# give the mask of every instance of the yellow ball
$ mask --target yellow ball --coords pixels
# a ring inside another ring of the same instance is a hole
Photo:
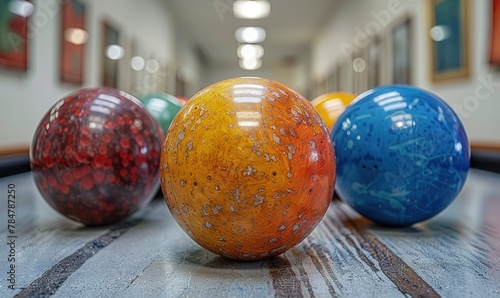
[[[323,120],[330,131],[331,131],[335,123],[338,118],[350,103],[356,96],[355,94],[344,92],[331,92],[319,96],[312,100],[311,103],[320,115]]]

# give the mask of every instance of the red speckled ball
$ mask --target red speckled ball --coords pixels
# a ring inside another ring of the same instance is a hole
[[[156,193],[159,187],[159,166],[162,131],[160,127],[139,101],[126,93],[112,88],[94,88],[75,91],[59,101],[44,115],[35,132],[30,149],[30,161],[35,183],[41,194],[48,204],[64,216],[87,225],[102,225],[116,223],[125,219],[148,203]]]

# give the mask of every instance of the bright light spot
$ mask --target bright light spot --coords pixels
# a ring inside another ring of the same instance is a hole
[[[251,120],[259,120],[263,117],[262,116],[261,112],[244,111],[242,112],[238,112],[237,111],[236,116],[238,119]]]
[[[106,49],[106,55],[109,59],[113,60],[117,60],[121,59],[124,55],[124,48],[118,45],[109,45]]]
[[[156,98],[151,98],[151,99],[147,105],[150,111],[154,111],[160,114],[167,108],[168,104],[166,101]]]
[[[12,13],[22,17],[28,17],[33,14],[34,10],[34,5],[31,3],[27,1],[21,0],[15,0],[11,2],[10,2],[8,10]]]
[[[260,43],[264,41],[266,37],[266,32],[264,28],[260,27],[239,27],[235,32],[235,36],[238,42],[243,43]]]
[[[159,69],[160,65],[159,65],[158,61],[154,60],[155,59],[149,59],[146,64],[146,68],[147,72],[152,73],[156,73]]]
[[[78,28],[69,28],[65,30],[64,34],[64,38],[66,41],[76,45],[81,45],[86,43],[88,39],[88,34],[85,30]]]
[[[237,51],[238,57],[242,59],[253,58],[257,59],[262,58],[264,54],[264,50],[262,46],[260,45],[249,44],[245,44],[239,46]]]
[[[430,35],[433,40],[438,42],[449,38],[451,34],[450,31],[449,27],[444,25],[439,25],[432,27],[430,30]]]
[[[360,58],[356,58],[352,63],[354,71],[359,72],[361,72],[365,70],[366,64],[364,60],[365,59]]]
[[[387,104],[383,106],[382,106],[384,111],[387,112],[389,111],[403,109],[407,107],[407,103],[405,102],[396,102],[398,103]]]
[[[239,64],[242,69],[249,70],[254,70],[259,69],[262,65],[262,60],[253,58],[249,58],[251,59],[244,59],[240,60]]]
[[[259,126],[259,122],[255,121],[238,121],[238,125],[242,127],[254,127]]]
[[[264,18],[268,17],[270,13],[271,7],[270,3],[267,1],[258,0],[252,1],[248,1],[238,0],[233,3],[233,13],[236,18],[245,19],[257,19]]]
[[[462,145],[462,144],[457,142],[455,145],[455,149],[457,152],[461,152],[463,148]]]
[[[138,71],[142,70],[145,66],[145,62],[143,58],[139,56],[136,56],[131,59],[131,66],[134,70]]]
[[[234,97],[234,99],[233,99],[235,103],[258,103],[262,102],[262,99],[258,97],[242,97],[236,96],[238,97]]]

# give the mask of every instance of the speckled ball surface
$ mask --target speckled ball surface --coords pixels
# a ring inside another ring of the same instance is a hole
[[[300,242],[313,231],[325,214],[332,198],[335,178],[335,156],[328,130],[313,106],[302,96],[280,83],[260,78],[233,78],[207,87],[192,97],[180,111],[171,124],[161,154],[161,184],[167,205],[174,218],[189,236],[204,248],[216,254],[237,260],[255,260],[269,258],[283,253]]]
[[[376,88],[359,95],[347,108],[339,118],[331,133],[336,152],[337,170],[336,190],[341,198],[362,215],[381,225],[398,227],[407,226],[429,219],[445,209],[457,196],[465,183],[470,163],[470,153],[469,144],[465,129],[455,112],[439,97],[429,92],[415,87],[403,85],[390,85]]]
[[[137,99],[123,92],[109,88],[97,88],[95,89],[82,89],[70,94],[59,101],[44,115],[35,132],[30,149],[30,162],[35,183],[42,196],[48,204],[61,214],[71,219],[87,225],[102,225],[116,223],[126,218],[147,204],[156,193],[159,187],[159,165],[161,145],[161,129],[159,125]]]

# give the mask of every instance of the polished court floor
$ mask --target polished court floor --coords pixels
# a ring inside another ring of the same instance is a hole
[[[65,220],[46,205],[36,190],[30,172],[0,179],[0,193],[2,204],[0,211],[2,246],[0,258],[0,297],[24,297],[52,295],[56,297],[326,297],[330,296],[345,297],[500,297],[500,175],[471,169],[465,188],[451,206],[432,220],[404,229],[391,229],[379,227],[362,218],[340,201],[334,200],[321,224],[306,240],[279,257],[256,262],[235,262],[213,255],[197,245],[175,223],[162,199],[156,199],[144,210],[122,224],[99,228],[87,228]],[[8,231],[7,192],[14,187],[16,196],[14,233]],[[15,262],[8,258],[13,246],[15,253]],[[14,275],[8,274],[12,264],[16,267]]]

